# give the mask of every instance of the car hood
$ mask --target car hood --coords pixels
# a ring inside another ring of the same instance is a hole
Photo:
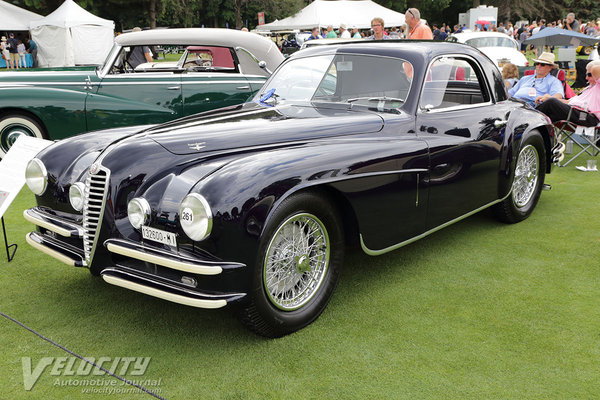
[[[478,49],[491,59],[497,66],[501,59],[508,59],[512,63],[518,66],[526,66],[527,60],[525,56],[517,50],[506,47],[482,47]]]
[[[364,108],[359,112],[357,107],[353,110],[349,110],[347,105],[340,107],[336,105],[322,105],[313,107],[309,105],[283,105],[271,107],[255,103],[247,103],[241,106],[227,108],[157,126],[147,131],[148,137],[172,153],[179,155],[270,146],[279,146],[284,143],[296,142],[336,136],[378,132],[383,128],[383,120],[379,115]]]

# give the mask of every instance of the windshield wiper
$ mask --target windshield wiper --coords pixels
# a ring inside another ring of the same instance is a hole
[[[404,103],[404,99],[397,98],[384,96],[379,96],[381,97],[359,97],[346,100],[346,102],[351,103],[355,102],[359,100],[376,101],[394,101],[402,103]]]

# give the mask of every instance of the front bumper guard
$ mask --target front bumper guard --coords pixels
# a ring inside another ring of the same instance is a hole
[[[201,275],[217,275],[223,272],[223,268],[238,268],[243,267],[243,264],[233,263],[223,263],[204,260],[196,258],[177,255],[154,248],[146,247],[129,241],[118,239],[109,239],[103,243],[109,252],[127,257],[159,265],[176,270]]]
[[[114,268],[109,268],[101,271],[101,276],[107,283],[172,302],[199,308],[214,309],[224,307],[230,302],[237,301],[245,297],[245,293],[213,294],[203,293],[190,290],[177,286],[133,272],[123,270],[118,267]]]
[[[48,236],[49,235],[43,235],[37,232],[31,232],[26,235],[26,240],[29,245],[38,250],[62,262],[72,266],[81,267],[86,266],[85,257],[84,258],[83,250],[74,248]]]

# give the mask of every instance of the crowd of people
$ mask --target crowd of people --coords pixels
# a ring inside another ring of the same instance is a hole
[[[340,24],[340,29],[336,32],[331,25],[321,30],[314,28],[309,39],[330,38],[370,38],[374,36],[384,40],[389,39],[418,38],[445,41],[450,34],[463,32],[467,29],[466,25],[457,24],[451,27],[448,23],[434,24],[430,27],[421,21],[419,9],[409,8],[405,14],[405,25],[396,27],[383,27],[377,33],[372,25],[371,31],[366,30],[360,31],[355,25],[347,28],[346,24]],[[582,23],[577,19],[573,13],[569,13],[564,20],[557,20],[549,22],[542,18],[529,23],[522,22],[513,24],[512,22],[493,24],[476,24],[474,31],[490,31],[504,33],[518,41],[524,53],[528,47],[523,42],[529,37],[548,27],[552,27],[574,31],[591,36],[600,36],[600,18]],[[416,32],[412,31],[416,28]]]
[[[26,55],[28,53],[32,54],[33,63],[32,67],[36,67],[37,55],[37,45],[31,38],[25,39],[25,44],[22,40],[15,37],[14,33],[10,33],[8,39],[6,36],[2,36],[0,40],[0,49],[2,54],[2,58],[5,60],[7,69],[14,69],[27,68]]]
[[[600,77],[600,60],[590,62],[587,66],[586,77],[588,85],[579,95],[567,99],[565,95],[565,86],[555,75],[558,70],[552,48],[540,49],[541,54],[534,60],[535,72],[519,79],[518,68],[512,64],[503,65],[502,74],[509,96],[524,101],[545,114],[554,122],[568,118],[576,118],[582,125],[595,126],[600,122],[600,85],[596,84]],[[370,40],[386,40],[399,38],[445,40],[450,33],[459,33],[467,28],[456,24],[452,30],[449,25],[443,24],[439,26],[434,24],[431,29],[421,18],[419,10],[415,8],[409,8],[405,14],[406,26],[393,27],[386,31],[383,19],[375,17],[371,22],[371,34],[360,32],[353,26],[346,30],[346,24],[341,24],[338,33],[330,25],[320,33],[318,28],[313,29],[309,40],[323,38],[360,38]],[[497,25],[488,24],[476,26],[476,30],[500,32],[515,38],[521,45],[521,49],[524,53],[527,49],[523,42],[530,36],[547,27],[556,27],[594,36],[600,35],[600,17],[597,21],[591,20],[582,25],[571,12],[564,19],[548,23],[543,19],[527,24],[520,24],[516,29],[510,21],[505,27],[502,22]]]

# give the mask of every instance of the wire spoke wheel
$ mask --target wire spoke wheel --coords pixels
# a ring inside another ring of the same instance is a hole
[[[537,150],[533,145],[527,145],[520,151],[517,162],[512,190],[513,201],[517,207],[522,208],[528,204],[535,194],[538,181],[538,169],[540,168],[539,157]]]
[[[282,223],[273,236],[268,246],[264,264],[264,286],[271,303],[280,309],[289,311],[298,309],[310,301],[319,290],[328,269],[330,253],[330,240],[325,226],[316,216],[306,213],[300,213],[292,216]]]

